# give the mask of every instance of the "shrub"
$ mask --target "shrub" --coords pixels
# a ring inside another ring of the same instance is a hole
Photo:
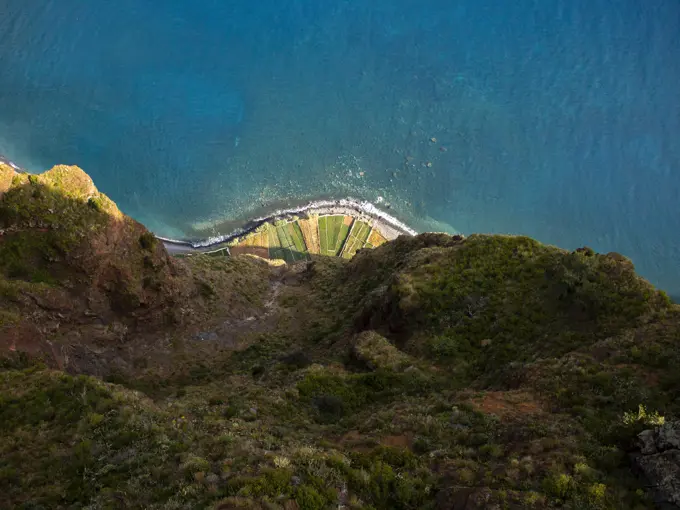
[[[103,200],[99,197],[90,197],[87,203],[90,208],[98,212],[103,212],[104,210],[104,205]]]
[[[594,483],[587,487],[587,496],[588,502],[592,505],[596,507],[600,507],[605,504],[607,488],[605,484],[599,483]]]
[[[418,372],[410,373],[398,373],[382,370],[363,374],[339,375],[324,373],[309,373],[297,386],[300,397],[305,400],[314,404],[321,414],[322,420],[326,421],[332,418],[338,418],[357,410],[369,403],[384,401],[398,395],[411,394],[420,394],[430,391],[432,382],[427,376]]]
[[[327,507],[328,502],[326,500],[316,489],[306,484],[302,484],[295,489],[295,500],[301,510],[322,510]]]
[[[563,499],[567,499],[573,492],[575,487],[575,483],[572,477],[567,474],[562,473],[560,474],[554,474],[545,478],[543,482],[543,488],[546,493],[554,498]]]
[[[287,469],[269,469],[264,471],[261,475],[253,478],[244,477],[232,479],[229,483],[230,487],[237,492],[239,496],[254,497],[268,496],[274,498],[282,496],[291,495],[293,489],[291,482],[292,472]]]
[[[646,426],[654,426],[663,425],[665,421],[664,417],[662,416],[656,411],[649,413],[643,404],[639,404],[637,412],[625,412],[622,418],[623,423],[626,425],[631,425],[640,424]]]
[[[156,246],[158,241],[156,237],[151,233],[147,231],[142,234],[139,238],[139,242],[142,249],[149,251],[153,251]]]

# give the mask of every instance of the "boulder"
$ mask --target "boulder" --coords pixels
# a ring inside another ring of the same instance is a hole
[[[680,449],[680,422],[668,422],[661,426],[658,431],[658,436],[657,443],[660,450],[676,449]]]
[[[655,503],[661,507],[667,509],[680,508],[680,422],[669,422],[654,429],[646,430],[638,435],[638,443],[641,453],[634,458],[634,463],[645,476],[652,491]]]

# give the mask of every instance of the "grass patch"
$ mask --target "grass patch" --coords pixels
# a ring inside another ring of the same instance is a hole
[[[302,381],[296,384],[301,400],[311,405],[316,412],[316,418],[323,422],[331,422],[346,417],[368,405],[374,405],[400,395],[415,395],[425,393],[431,390],[434,384],[429,377],[419,372],[401,374],[388,370],[376,370],[378,371],[362,374],[337,374],[321,371],[308,373]]]
[[[356,220],[353,224],[343,248],[342,257],[349,259],[353,257],[358,250],[364,246],[371,230],[371,228],[367,223]]]
[[[299,227],[296,223],[285,223],[275,227],[277,234],[280,246],[283,251],[284,260],[289,263],[298,261],[308,259],[308,256],[301,231]]]
[[[303,234],[300,227],[297,222],[289,223],[289,229],[296,251],[301,254],[307,252],[307,247],[305,243]]]
[[[22,371],[12,370],[0,372],[0,487],[3,493],[3,502],[11,507],[35,507],[62,508],[89,502],[96,507],[119,506],[143,506],[169,499],[181,482],[177,467],[171,459],[185,449],[166,418],[146,408],[147,404],[132,393],[119,390],[89,377],[73,377],[57,372],[30,368]]]
[[[349,227],[344,224],[344,216],[324,216],[319,218],[319,232],[321,248],[321,255],[332,256],[337,256],[342,248],[345,240],[349,231]]]
[[[329,244],[328,233],[328,216],[323,216],[318,219],[318,223],[320,246],[320,255],[328,255],[328,248]]]
[[[9,279],[17,279],[35,283],[45,283],[56,286],[59,280],[52,274],[54,267],[54,262],[63,260],[65,256],[65,248],[59,236],[53,232],[19,232],[5,235],[0,242],[0,269]]]
[[[278,234],[278,228],[271,224],[267,224],[267,231],[269,250],[269,255],[270,259],[277,259],[286,260],[287,254],[287,250],[281,246],[280,238]]]

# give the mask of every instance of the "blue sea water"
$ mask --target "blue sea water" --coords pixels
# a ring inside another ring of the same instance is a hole
[[[672,293],[680,294],[680,6],[679,0],[373,0],[299,0],[250,2],[243,0],[3,0],[0,6],[0,153],[35,172],[59,163],[80,165],[126,211],[163,236],[191,238],[223,233],[252,214],[321,197],[353,197],[378,202],[419,230],[522,233],[569,249],[587,244],[600,251],[618,251],[632,258],[641,274]]]

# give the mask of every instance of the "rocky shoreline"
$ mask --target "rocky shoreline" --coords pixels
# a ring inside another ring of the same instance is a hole
[[[367,201],[361,201],[350,198],[345,199],[312,201],[303,206],[277,211],[270,215],[251,220],[243,227],[228,234],[197,241],[184,241],[165,238],[158,236],[170,253],[176,254],[198,252],[208,252],[220,250],[226,248],[231,241],[253,232],[263,224],[272,223],[283,220],[288,222],[296,217],[307,217],[311,215],[346,215],[369,223],[388,240],[392,240],[401,235],[414,236],[418,233],[396,218],[381,210],[373,204]]]

